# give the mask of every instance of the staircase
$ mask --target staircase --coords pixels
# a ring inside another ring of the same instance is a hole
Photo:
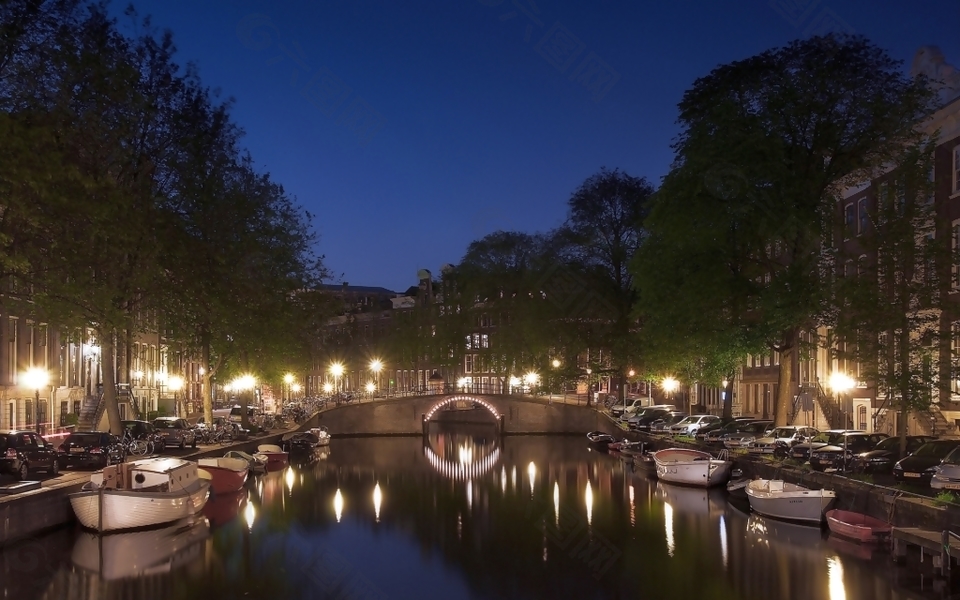
[[[94,430],[102,413],[102,394],[98,395],[88,396],[83,401],[78,419],[77,431],[90,431]]]
[[[945,417],[937,404],[931,404],[925,411],[916,411],[915,416],[917,421],[925,431],[927,433],[934,436],[939,436],[943,435],[950,436],[957,435],[957,429],[956,425],[949,422]]]
[[[139,405],[135,396],[131,392],[129,384],[118,384],[117,400],[118,404],[125,403],[129,406],[132,414],[130,418],[136,420],[141,419]]]
[[[817,387],[817,403],[821,410],[829,425],[829,429],[838,429],[845,428],[843,411],[837,402],[831,396],[826,394],[818,382]]]

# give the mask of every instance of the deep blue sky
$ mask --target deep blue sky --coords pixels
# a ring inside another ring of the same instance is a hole
[[[749,56],[814,32],[841,29],[863,34],[908,64],[921,44],[938,44],[951,64],[960,65],[960,2],[953,0],[692,0],[653,2],[630,0],[445,0],[402,2],[394,0],[299,1],[289,0],[137,0],[134,7],[174,33],[181,62],[195,61],[205,83],[236,99],[234,118],[248,132],[244,142],[260,165],[314,214],[320,249],[337,282],[381,286],[401,291],[416,283],[416,270],[460,261],[469,242],[497,230],[545,231],[562,223],[568,197],[584,179],[604,165],[658,182],[671,164],[677,102],[693,81],[717,65]],[[608,75],[605,86],[598,76],[592,89],[579,78],[591,72]]]

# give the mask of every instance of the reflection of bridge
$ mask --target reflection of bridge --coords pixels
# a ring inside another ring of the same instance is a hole
[[[430,423],[449,410],[471,409],[490,416],[501,434],[542,433],[586,433],[608,422],[598,412],[574,400],[566,402],[550,397],[537,397],[500,394],[429,394],[396,398],[387,398],[374,401],[347,403],[325,409],[317,417],[318,421],[329,428],[334,435],[426,435]]]

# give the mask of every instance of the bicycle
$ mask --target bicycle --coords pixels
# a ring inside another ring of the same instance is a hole
[[[136,456],[143,456],[147,454],[152,454],[153,448],[152,441],[133,438],[128,430],[124,435],[122,442],[128,454]]]

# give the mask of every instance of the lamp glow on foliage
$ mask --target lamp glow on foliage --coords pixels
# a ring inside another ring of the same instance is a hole
[[[330,365],[330,370],[331,374],[335,377],[339,377],[343,375],[344,371],[344,367],[342,363],[337,362]]]
[[[239,377],[232,382],[233,389],[240,391],[252,390],[256,384],[256,378],[250,374],[246,374]]]
[[[379,373],[382,369],[383,365],[382,361],[378,359],[373,359],[370,364],[370,370],[375,373]]]
[[[299,383],[296,383],[292,384],[291,389],[294,393],[298,393],[301,391],[302,387]]]
[[[181,390],[184,385],[184,381],[182,377],[176,376],[172,376],[168,378],[167,386],[170,391],[176,392]]]
[[[837,392],[844,392],[855,387],[856,383],[850,376],[840,372],[834,372],[829,379],[829,385],[831,389]]]
[[[539,379],[539,375],[534,372],[528,372],[524,377],[524,381],[529,385],[536,385]]]
[[[293,383],[294,379],[294,377],[291,373],[287,373],[284,377],[284,382],[289,385]]]
[[[675,391],[679,386],[679,382],[672,377],[665,377],[661,383],[663,390],[669,393]]]

